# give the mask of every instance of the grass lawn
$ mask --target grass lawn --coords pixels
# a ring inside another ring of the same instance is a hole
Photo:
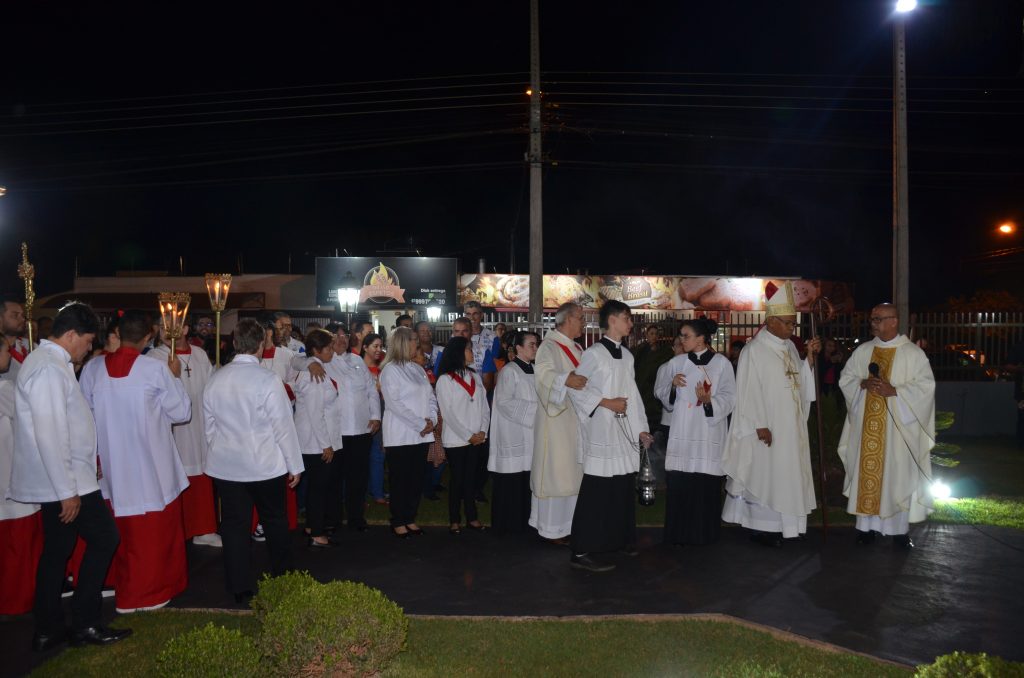
[[[521,675],[569,676],[584,675],[621,676],[673,675],[678,676],[818,676],[866,677],[909,676],[910,669],[778,638],[768,633],[730,622],[699,620],[575,620],[563,621],[412,618],[407,647],[385,675],[394,676],[498,676]],[[155,657],[171,637],[209,621],[255,634],[256,622],[252,615],[165,610],[118,619],[119,624],[130,624],[135,633],[130,639],[106,648],[69,649],[37,670],[32,676],[81,676],[152,675]]]

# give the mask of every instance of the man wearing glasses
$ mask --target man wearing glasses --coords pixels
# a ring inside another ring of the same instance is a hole
[[[847,511],[856,516],[857,542],[871,544],[877,534],[893,536],[893,546],[906,549],[914,547],[909,535],[909,523],[923,521],[933,508],[928,488],[931,478],[930,451],[934,443],[935,383],[930,364],[924,352],[899,331],[896,308],[890,304],[880,304],[872,310],[870,321],[873,338],[856,349],[842,372],[839,383],[849,410],[838,449],[846,470],[844,493],[849,499]]]

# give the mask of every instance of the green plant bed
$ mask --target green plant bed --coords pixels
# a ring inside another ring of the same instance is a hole
[[[910,675],[912,669],[879,662],[858,655],[830,652],[814,646],[780,639],[768,633],[730,622],[690,620],[519,621],[494,619],[447,619],[410,618],[407,647],[383,674],[387,676],[493,676],[526,675],[564,676],[587,675],[617,676],[634,675],[717,676],[810,676],[877,677]],[[116,624],[132,627],[133,637],[109,647],[67,650],[35,671],[33,676],[115,676],[156,675],[156,657],[172,638],[210,623],[257,637],[258,625],[255,615],[165,610],[120,618]]]
[[[987,525],[1024,529],[1024,497],[1004,497],[990,496],[985,497],[954,499],[935,502],[935,511],[929,518],[931,522],[954,524]]]

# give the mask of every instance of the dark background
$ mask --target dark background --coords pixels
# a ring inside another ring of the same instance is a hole
[[[18,243],[29,240],[40,294],[70,288],[76,263],[81,275],[108,275],[119,269],[312,273],[315,255],[456,255],[470,272],[484,256],[489,270],[507,271],[513,242],[516,272],[527,272],[528,235],[526,148],[529,4],[524,0],[495,3],[446,2],[281,3],[271,9],[239,4],[4,3],[0,26],[0,182],[9,192],[0,202],[0,284],[17,291]],[[572,3],[541,0],[541,34],[545,127],[545,272],[795,275],[854,281],[861,307],[889,297],[891,257],[891,3],[871,0],[681,3]],[[1020,286],[1021,268],[970,263],[980,252],[1024,244],[1021,234],[1000,241],[993,228],[1009,218],[1024,227],[1024,81],[1022,77],[1022,0],[924,0],[908,20],[911,259],[911,304],[917,308],[985,287]]]

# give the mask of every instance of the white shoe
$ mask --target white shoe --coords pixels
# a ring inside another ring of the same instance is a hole
[[[169,604],[170,600],[167,600],[155,605],[137,608],[115,608],[115,611],[120,614],[128,614],[137,612],[157,610],[164,607]]]
[[[263,528],[262,524],[257,524],[256,529],[252,533],[251,537],[253,541],[260,542],[264,542],[266,539]]]
[[[195,545],[208,546],[218,548],[222,548],[223,546],[222,539],[220,535],[216,533],[212,533],[208,534],[193,537],[192,542]]]

